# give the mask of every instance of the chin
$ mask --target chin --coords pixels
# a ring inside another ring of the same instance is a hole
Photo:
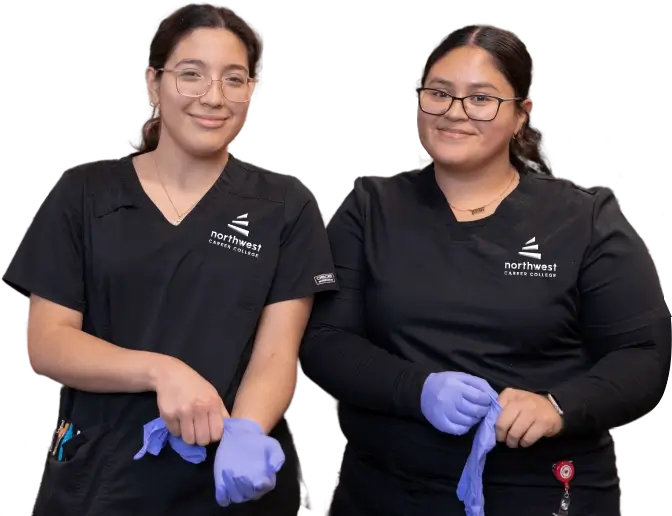
[[[182,146],[186,152],[194,157],[205,158],[211,157],[221,153],[228,147],[226,142],[210,143],[200,142],[189,142]]]
[[[469,166],[473,161],[473,154],[469,152],[464,152],[457,149],[430,149],[427,153],[431,156],[435,163],[439,164],[445,167],[458,168],[463,168]]]

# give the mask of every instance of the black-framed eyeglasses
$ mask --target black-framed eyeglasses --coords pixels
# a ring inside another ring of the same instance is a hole
[[[494,96],[481,94],[477,94],[459,97],[450,94],[443,90],[428,88],[418,88],[416,91],[418,94],[420,109],[427,114],[439,116],[445,115],[450,109],[455,99],[462,103],[463,109],[468,118],[475,121],[491,121],[495,119],[503,102],[516,101],[525,100],[521,97],[509,98],[502,98]]]
[[[177,92],[186,97],[195,98],[201,97],[207,94],[211,87],[213,82],[220,82],[222,95],[229,101],[237,103],[242,103],[249,102],[254,91],[254,87],[258,80],[249,77],[245,74],[238,71],[229,73],[218,80],[214,79],[197,69],[182,69],[178,70],[163,68],[158,68],[156,72],[164,72],[173,74],[175,78]]]

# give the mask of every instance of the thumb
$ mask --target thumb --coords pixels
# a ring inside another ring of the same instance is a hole
[[[222,399],[220,406],[220,410],[222,418],[229,418],[230,416],[230,414],[226,408]]]
[[[284,464],[285,460],[285,456],[283,451],[281,447],[278,442],[271,438],[272,440],[271,444],[267,450],[267,455],[266,459],[268,468],[272,470],[275,474],[281,469]]]

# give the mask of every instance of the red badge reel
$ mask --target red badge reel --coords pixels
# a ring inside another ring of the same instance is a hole
[[[553,465],[553,472],[556,479],[564,485],[564,493],[560,503],[560,509],[552,516],[569,516],[570,496],[569,491],[570,487],[570,483],[574,477],[575,471],[574,464],[570,461],[561,461]]]

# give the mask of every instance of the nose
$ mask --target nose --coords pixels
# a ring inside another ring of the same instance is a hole
[[[207,105],[211,107],[220,107],[225,104],[225,98],[223,94],[223,85],[222,80],[215,80],[213,79],[208,90],[204,96],[200,97],[201,103]]]
[[[464,106],[462,99],[457,98],[453,98],[452,104],[449,109],[444,116],[449,119],[454,121],[465,120],[469,119]]]

